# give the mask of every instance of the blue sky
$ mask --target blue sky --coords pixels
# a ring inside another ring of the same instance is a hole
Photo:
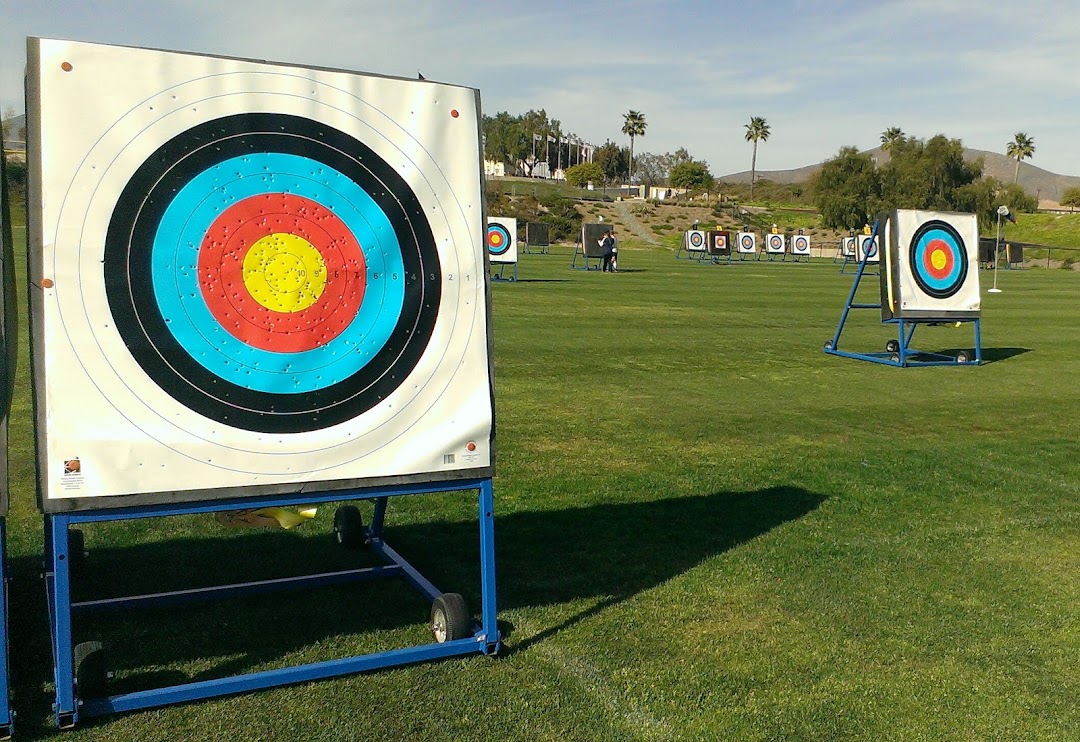
[[[1001,152],[1014,133],[1022,131],[1035,138],[1034,165],[1063,174],[1080,175],[1080,3],[1036,0],[1023,3],[986,0],[811,1],[807,0],[569,2],[369,0],[0,0],[0,108],[22,110],[22,79],[27,35],[185,50],[409,76],[415,75],[480,88],[485,113],[544,108],[567,129],[596,144],[609,138],[624,145],[622,114],[629,109],[643,111],[649,126],[636,151],[665,152],[684,146],[718,175],[750,168],[751,146],[742,138],[749,116],[765,116],[773,134],[759,149],[759,170],[794,168],[830,158],[842,146],[875,147],[882,131],[893,125],[922,138],[943,132],[970,147]]]

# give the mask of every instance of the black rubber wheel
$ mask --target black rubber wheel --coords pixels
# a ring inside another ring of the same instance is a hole
[[[886,344],[886,352],[893,353],[897,353],[900,346],[898,340],[894,339],[889,339]]]
[[[79,571],[84,567],[86,554],[84,532],[78,529],[69,529],[68,534],[68,556],[69,572],[75,572]]]
[[[77,644],[74,648],[74,661],[76,692],[77,697],[83,699],[100,697],[105,696],[108,676],[103,645],[99,640]]]
[[[338,544],[347,549],[359,549],[366,545],[368,541],[361,513],[356,506],[347,505],[339,507],[335,512],[333,526],[333,533]]]
[[[957,362],[963,364],[971,362],[971,357],[967,351],[960,351],[957,356]]]
[[[464,598],[458,593],[443,593],[436,598],[432,605],[431,614],[431,628],[436,642],[441,643],[471,637],[471,621]]]
[[[834,341],[830,340],[825,342],[823,348],[825,351],[829,351],[833,349],[833,342]]]

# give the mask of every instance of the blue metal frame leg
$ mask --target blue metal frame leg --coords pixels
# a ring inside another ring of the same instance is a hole
[[[14,728],[14,714],[10,705],[9,691],[8,616],[8,603],[9,593],[6,569],[6,518],[0,517],[0,602],[0,645],[0,703],[0,739],[9,739],[12,735]]]
[[[54,708],[57,723],[62,729],[74,726],[80,718],[138,710],[437,659],[472,654],[495,654],[501,645],[497,622],[494,540],[493,480],[484,479],[398,488],[380,488],[349,493],[270,497],[236,502],[196,503],[87,513],[46,515],[46,582],[54,665],[56,700]],[[481,618],[471,637],[322,662],[96,698],[79,698],[75,678],[72,615],[86,612],[172,604],[385,577],[403,577],[431,602],[442,592],[381,538],[389,496],[476,489],[480,546]],[[386,561],[387,565],[306,576],[75,603],[71,599],[71,585],[68,528],[75,523],[212,512],[241,507],[289,506],[351,499],[374,499],[374,512],[369,532],[372,550]]]

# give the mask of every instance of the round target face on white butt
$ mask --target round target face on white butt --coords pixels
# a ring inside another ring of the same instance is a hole
[[[259,494],[292,486],[460,477],[463,470],[489,468],[492,413],[479,174],[476,92],[466,88],[160,51],[38,40],[31,44],[29,125],[39,130],[40,191],[31,194],[31,213],[39,254],[32,255],[34,335],[45,355],[34,369],[46,416],[39,422],[47,500],[75,498],[80,506],[126,505],[109,496],[188,492],[194,497],[235,496],[237,487]],[[77,477],[57,464],[79,458]]]

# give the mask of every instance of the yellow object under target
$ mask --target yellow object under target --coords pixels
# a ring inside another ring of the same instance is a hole
[[[243,281],[250,295],[261,305],[270,310],[285,313],[302,311],[313,305],[321,296],[326,284],[327,274],[325,262],[317,249],[304,238],[288,233],[273,233],[255,242],[246,255],[243,265]]]

